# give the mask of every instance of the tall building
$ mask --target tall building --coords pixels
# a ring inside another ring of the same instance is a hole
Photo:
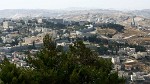
[[[13,22],[9,21],[5,21],[4,23],[3,21],[3,28],[6,29],[10,28],[14,28],[14,24],[15,25]]]
[[[40,18],[37,20],[39,24],[40,23],[46,22],[46,19],[44,18]]]
[[[58,19],[52,18],[54,19],[49,19],[50,22],[54,22],[56,25],[58,23],[63,24],[64,22],[64,20],[62,19]]]
[[[136,26],[135,23],[135,19],[134,21],[135,16],[133,16],[132,19],[131,26],[135,27]]]

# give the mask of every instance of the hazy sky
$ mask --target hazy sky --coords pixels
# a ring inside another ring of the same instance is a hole
[[[62,9],[74,7],[91,8],[109,9],[111,8],[112,9],[126,9],[130,10],[137,9],[150,9],[150,0],[0,0],[1,1],[0,6],[1,11],[3,9]]]

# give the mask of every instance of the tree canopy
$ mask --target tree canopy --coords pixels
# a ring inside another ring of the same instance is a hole
[[[57,48],[52,40],[49,35],[46,35],[44,39],[43,38],[44,43],[44,47],[35,55],[33,55],[29,54],[27,61],[29,63],[30,67],[29,69],[25,68],[17,67],[6,59],[3,62],[0,67],[1,69],[0,74],[0,78],[2,82],[2,83],[7,84],[48,84],[52,83],[53,84],[111,84],[116,84],[125,83],[124,79],[118,77],[118,74],[115,72],[111,72],[112,68],[112,64],[110,60],[111,59],[107,59],[99,58],[97,54],[89,49],[90,48],[86,48],[82,41],[76,42],[75,41],[74,45],[71,45],[69,50],[68,52],[64,52],[57,49]]]
[[[119,24],[108,23],[104,23],[102,24],[97,24],[94,26],[100,27],[104,29],[105,28],[111,28],[117,30],[119,32],[123,32],[124,28],[125,27]]]

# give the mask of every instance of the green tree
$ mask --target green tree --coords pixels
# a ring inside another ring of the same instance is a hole
[[[97,54],[85,46],[82,41],[75,42],[74,45],[71,45],[69,51],[67,52],[63,52],[62,50],[58,50],[55,45],[55,42],[51,39],[49,35],[46,35],[44,39],[43,40],[44,45],[42,49],[35,55],[34,56],[29,54],[27,61],[29,64],[31,69],[21,68],[17,68],[14,64],[10,63],[9,62],[7,59],[5,59],[0,67],[1,69],[0,75],[0,79],[6,84],[6,83],[11,84],[11,83],[20,84],[51,84],[49,83],[56,84],[108,84],[112,83],[113,84],[117,84],[124,83],[124,81],[118,77],[117,73],[111,73],[112,68],[112,64],[110,60],[111,59],[107,59],[99,58]]]
[[[0,74],[0,78],[2,83],[7,84],[37,84],[35,80],[32,80],[36,77],[33,75],[35,75],[33,71],[29,69],[19,68],[15,67],[17,66],[11,63],[5,58],[3,62],[0,66],[1,69]]]

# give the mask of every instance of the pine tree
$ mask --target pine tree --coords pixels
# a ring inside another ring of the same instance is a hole
[[[76,42],[71,46],[70,47],[69,51],[65,52],[64,52],[61,50],[57,50],[55,43],[50,37],[49,35],[46,35],[44,39],[43,40],[44,46],[37,54],[33,56],[29,54],[27,61],[30,65],[30,67],[31,69],[22,68],[18,68],[13,64],[9,63],[9,62],[6,58],[3,62],[0,67],[1,68],[0,75],[0,80],[1,78],[2,82],[6,84],[6,83],[11,84],[11,83],[20,84],[68,84],[111,84],[109,83],[117,84],[124,83],[124,81],[118,77],[117,73],[111,73],[112,68],[112,64],[110,60],[111,59],[107,59],[99,58],[97,54],[85,46],[82,41]]]

